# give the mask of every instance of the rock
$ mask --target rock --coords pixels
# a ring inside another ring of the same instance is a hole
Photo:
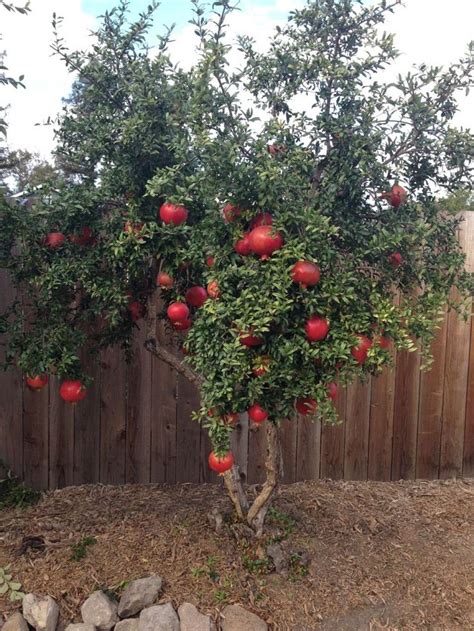
[[[84,623],[93,625],[102,631],[107,631],[113,627],[118,622],[117,609],[117,604],[101,591],[96,591],[85,601],[81,608],[81,612]]]
[[[118,615],[122,618],[127,618],[138,613],[143,609],[150,606],[155,602],[162,587],[162,578],[156,575],[146,578],[138,579],[131,582],[125,589],[121,597],[118,607]]]
[[[96,631],[96,630],[95,626],[91,624],[81,623],[71,623],[73,624],[69,624],[66,628],[65,631]]]
[[[48,596],[44,598],[39,597],[34,594],[30,593],[23,598],[23,615],[26,621],[38,631],[55,631],[59,614],[59,609],[57,604],[52,597]]]
[[[22,614],[17,612],[11,616],[7,619],[2,628],[2,631],[28,631],[28,626],[26,621]]]
[[[221,631],[268,631],[268,626],[263,620],[254,614],[246,610],[239,605],[229,605],[223,610],[222,614]]]
[[[275,543],[268,546],[266,551],[268,556],[272,561],[275,567],[276,572],[280,574],[287,574],[289,567],[289,562],[288,557],[282,547],[279,543]]]
[[[178,613],[180,621],[180,631],[215,631],[215,625],[209,616],[200,613],[194,605],[190,603],[183,603],[178,609]]]
[[[140,615],[139,622],[139,631],[180,631],[180,625],[178,617],[171,604],[171,602],[163,605],[156,605],[143,610]]]
[[[114,631],[138,631],[139,627],[139,622],[138,618],[133,618],[135,619],[129,619],[123,620],[116,624],[115,629]]]

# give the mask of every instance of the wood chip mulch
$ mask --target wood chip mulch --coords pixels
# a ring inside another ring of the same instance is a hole
[[[52,595],[60,604],[62,624],[79,620],[79,606],[92,591],[102,588],[119,595],[125,581],[156,573],[164,578],[163,602],[171,600],[175,606],[189,600],[216,619],[225,604],[239,602],[265,619],[273,630],[313,631],[404,630],[467,631],[474,628],[474,480],[390,483],[326,481],[299,483],[281,488],[272,519],[288,537],[286,544],[310,553],[309,569],[293,568],[287,577],[269,573],[261,545],[240,543],[228,526],[219,536],[209,527],[206,516],[214,506],[225,511],[229,504],[222,488],[212,485],[143,485],[116,487],[98,485],[69,488],[46,493],[37,505],[24,509],[0,511],[0,568],[11,562],[14,578],[22,583],[24,591]],[[73,547],[87,536],[97,541],[86,547],[83,559],[73,560]],[[17,607],[0,596],[0,611],[5,617]]]

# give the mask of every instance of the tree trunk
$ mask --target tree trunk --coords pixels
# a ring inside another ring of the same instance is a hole
[[[266,422],[267,451],[265,461],[266,479],[261,490],[250,507],[240,478],[238,466],[234,465],[231,470],[225,473],[224,478],[228,493],[238,515],[242,521],[246,521],[258,537],[262,537],[265,518],[279,484],[282,463],[279,427],[270,422]]]

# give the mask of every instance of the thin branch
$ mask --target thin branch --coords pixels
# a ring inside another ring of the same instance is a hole
[[[144,346],[153,356],[165,362],[180,374],[198,387],[200,387],[203,381],[202,377],[195,372],[186,363],[181,360],[172,352],[160,345],[156,337],[156,306],[152,297],[148,299],[147,318],[147,334]]]

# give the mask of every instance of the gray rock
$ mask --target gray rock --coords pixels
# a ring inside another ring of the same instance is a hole
[[[11,616],[7,619],[2,628],[2,631],[28,631],[28,626],[26,621],[21,613],[17,612]]]
[[[118,615],[122,618],[126,618],[134,615],[143,609],[150,606],[155,602],[162,587],[162,578],[156,575],[146,578],[138,579],[131,582],[125,589],[120,600],[118,607]]]
[[[180,631],[215,631],[215,626],[212,620],[209,616],[200,613],[194,605],[190,603],[182,603],[178,609],[178,613],[180,621]]]
[[[115,629],[114,631],[138,631],[139,629],[139,622],[138,618],[133,618],[135,619],[129,619],[123,620],[116,624]]]
[[[107,631],[113,627],[118,622],[117,609],[117,604],[101,591],[96,591],[85,601],[81,608],[81,612],[84,623],[93,625],[101,631]]]
[[[96,631],[96,627],[95,626],[91,624],[81,623],[71,623],[66,627],[65,631]]]
[[[288,556],[285,552],[282,547],[278,542],[267,547],[267,555],[272,561],[275,567],[276,572],[282,574],[287,574],[289,567],[289,561]]]
[[[39,597],[34,594],[30,593],[23,598],[23,615],[26,621],[38,631],[55,631],[59,614],[59,609],[57,604],[52,597],[48,596],[44,598]]]
[[[171,604],[171,602],[163,605],[156,605],[145,609],[141,612],[139,620],[139,631],[180,631],[180,625],[178,617]]]
[[[229,605],[223,610],[222,614],[221,631],[268,631],[268,626],[263,620],[254,614],[246,610],[239,605]]]

